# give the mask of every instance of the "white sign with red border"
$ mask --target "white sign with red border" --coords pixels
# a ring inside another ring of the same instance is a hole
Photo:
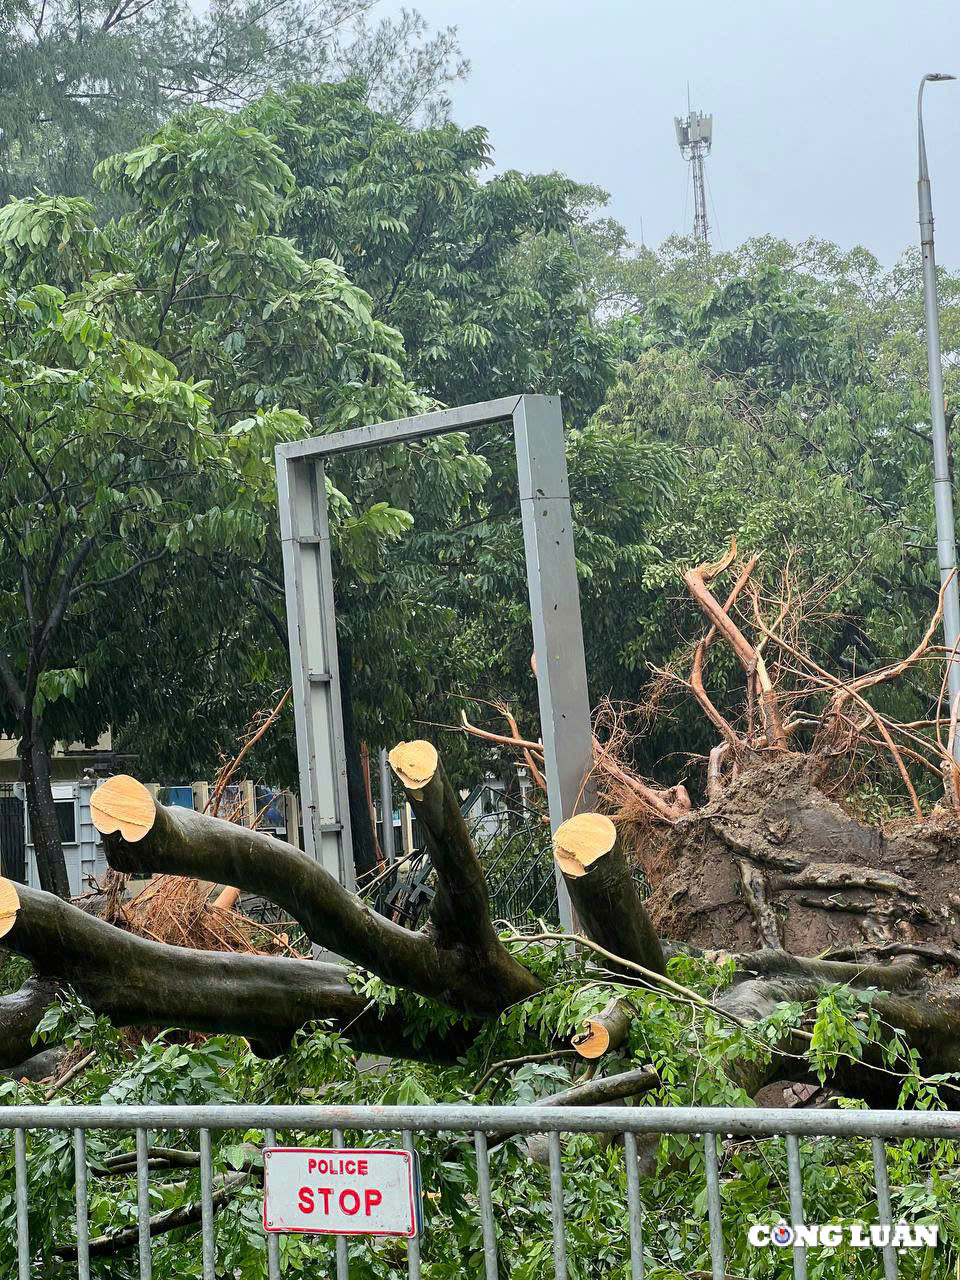
[[[264,1229],[269,1232],[399,1236],[411,1238],[420,1233],[422,1219],[419,1162],[416,1154],[401,1150],[365,1149],[271,1148],[264,1150]]]

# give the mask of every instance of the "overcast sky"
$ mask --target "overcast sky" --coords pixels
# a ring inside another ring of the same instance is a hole
[[[917,238],[915,98],[918,80],[926,71],[960,72],[960,6],[952,0],[694,0],[674,4],[616,0],[413,0],[432,26],[456,24],[472,75],[454,90],[455,120],[489,127],[498,167],[561,171],[609,190],[613,212],[635,239],[656,245],[672,232],[691,229],[693,213],[688,170],[676,146],[672,117],[685,111],[688,80],[693,107],[714,113],[714,150],[707,162],[713,242],[726,248],[767,231],[796,241],[815,234],[847,246],[862,242],[888,263]],[[940,262],[960,268],[960,82],[927,87],[925,116]],[[384,0],[384,12],[400,9],[396,0]]]

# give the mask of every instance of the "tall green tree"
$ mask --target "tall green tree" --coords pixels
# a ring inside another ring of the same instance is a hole
[[[103,179],[135,204],[133,214],[100,230],[81,199],[42,198],[10,202],[0,213],[0,286],[4,299],[0,376],[0,432],[5,436],[0,481],[3,729],[18,738],[34,839],[43,885],[63,893],[66,879],[49,787],[49,751],[57,738],[90,740],[137,709],[146,720],[169,725],[177,704],[162,677],[171,662],[192,663],[191,679],[203,680],[203,655],[213,647],[253,660],[263,640],[250,634],[257,568],[269,557],[276,505],[271,451],[277,442],[309,431],[308,412],[331,428],[360,418],[398,416],[422,405],[397,366],[400,336],[371,317],[368,301],[332,262],[303,260],[288,240],[273,234],[293,179],[269,139],[222,116],[191,133],[172,128],[164,139],[107,165]],[[334,502],[334,517],[348,557],[361,560],[369,543],[399,534],[408,518],[382,503],[359,513],[342,497]]]
[[[405,368],[415,384],[444,403],[457,404],[521,390],[560,392],[574,421],[598,406],[610,376],[611,343],[592,322],[590,304],[569,239],[582,197],[580,186],[558,174],[483,173],[493,162],[487,130],[445,123],[431,128],[413,128],[369,107],[362,83],[302,86],[282,95],[269,94],[240,117],[275,139],[298,184],[284,217],[284,229],[306,253],[332,259],[371,296],[375,315],[399,330],[404,338]],[[541,247],[534,270],[517,255],[530,244]]]
[[[328,78],[362,77],[366,99],[404,121],[442,117],[449,107],[447,85],[467,70],[452,27],[430,34],[422,17],[412,10],[377,20],[375,0],[284,0],[265,6],[250,0],[215,0],[201,8],[181,0],[16,0],[0,8],[0,200],[41,189],[54,194],[85,195],[103,207],[106,201],[92,178],[93,165],[113,153],[128,150],[176,112],[195,104],[238,108],[270,87]]]

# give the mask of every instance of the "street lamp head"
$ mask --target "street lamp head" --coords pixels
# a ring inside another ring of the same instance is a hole
[[[956,80],[957,76],[947,73],[928,73],[921,78],[918,92],[917,103],[918,133],[918,158],[919,180],[924,183],[929,181],[924,133],[922,116],[923,92],[927,82],[938,82]]]

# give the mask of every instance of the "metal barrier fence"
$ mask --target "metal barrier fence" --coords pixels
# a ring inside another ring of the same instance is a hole
[[[790,1219],[794,1225],[804,1222],[803,1172],[799,1146],[800,1137],[871,1138],[874,1182],[880,1224],[892,1226],[885,1143],[889,1138],[960,1139],[960,1112],[851,1111],[811,1111],[752,1108],[632,1108],[513,1106],[118,1106],[8,1107],[0,1111],[0,1130],[14,1131],[15,1153],[18,1280],[34,1278],[29,1232],[27,1131],[38,1129],[72,1131],[76,1195],[76,1250],[78,1280],[90,1280],[87,1133],[92,1130],[133,1130],[136,1142],[137,1234],[140,1280],[152,1280],[150,1200],[150,1131],[197,1131],[199,1151],[203,1280],[216,1280],[214,1178],[210,1131],[262,1130],[265,1148],[275,1145],[277,1130],[332,1134],[333,1146],[344,1146],[344,1131],[379,1135],[400,1132],[405,1150],[415,1151],[415,1134],[447,1132],[472,1135],[477,1162],[476,1201],[481,1230],[485,1279],[498,1280],[498,1256],[487,1142],[498,1135],[548,1134],[554,1275],[559,1280],[567,1280],[561,1133],[619,1133],[623,1138],[629,1225],[629,1264],[631,1280],[644,1280],[644,1248],[637,1138],[645,1134],[702,1135],[713,1280],[726,1276],[717,1137],[784,1137],[786,1144]],[[350,1280],[346,1236],[336,1236],[336,1280]],[[267,1278],[280,1280],[278,1236],[267,1236]],[[406,1270],[414,1280],[421,1275],[420,1242],[416,1237],[408,1241]],[[897,1280],[897,1253],[892,1242],[882,1248],[884,1280]],[[797,1243],[792,1249],[795,1280],[807,1280],[806,1249]]]

